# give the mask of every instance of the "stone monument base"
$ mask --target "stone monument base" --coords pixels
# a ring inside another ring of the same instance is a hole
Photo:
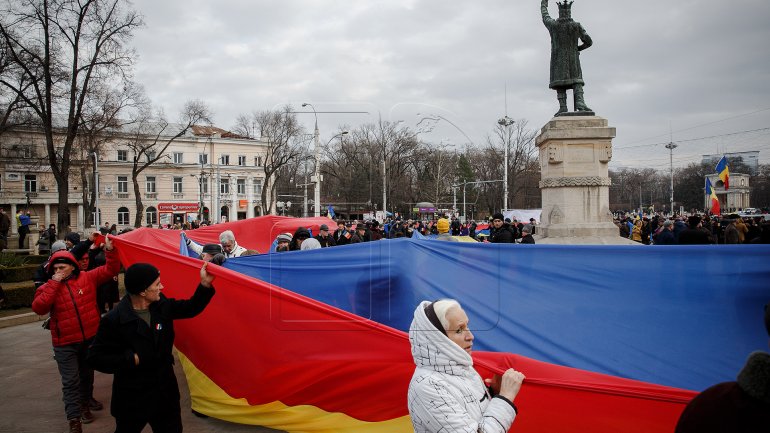
[[[539,151],[542,203],[541,225],[537,228],[541,237],[535,241],[541,244],[598,244],[617,245],[637,243],[619,236],[619,230],[612,222],[613,218],[609,208],[609,189],[611,181],[608,175],[608,164],[612,155],[612,140],[615,136],[615,127],[609,127],[606,119],[582,113],[578,115],[562,115],[552,118],[542,129],[536,140]]]
[[[620,236],[616,234],[615,236],[586,236],[560,237],[536,238],[536,244],[578,245],[642,245],[642,244]]]

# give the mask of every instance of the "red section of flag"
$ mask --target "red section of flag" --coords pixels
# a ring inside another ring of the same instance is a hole
[[[200,370],[233,398],[245,398],[252,406],[279,401],[290,406],[311,405],[328,412],[339,412],[363,421],[376,422],[408,415],[406,398],[408,385],[414,370],[408,337],[405,333],[213,264],[208,271],[217,277],[214,282],[217,292],[210,304],[199,317],[175,322],[177,333],[176,345]],[[516,402],[521,411],[513,427],[515,432],[592,432],[596,433],[672,431],[684,406],[696,393],[541,362],[516,355],[500,353],[475,353],[474,357],[477,369],[484,378],[513,367],[526,373],[527,379]],[[124,266],[140,261],[153,263],[160,268],[167,297],[189,298],[197,285],[201,261],[178,255],[178,232],[141,229],[114,239]],[[267,233],[240,231],[235,236],[245,246],[257,245],[259,236],[267,237]],[[239,223],[213,226],[212,236]],[[290,231],[286,226],[274,228],[275,233]]]

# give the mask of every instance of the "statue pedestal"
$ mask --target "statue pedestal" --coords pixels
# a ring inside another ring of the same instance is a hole
[[[638,244],[620,236],[609,209],[609,188],[611,181],[608,175],[608,164],[612,156],[612,140],[616,135],[615,127],[609,127],[606,119],[596,116],[560,116],[554,118],[545,125],[536,139],[540,160],[542,205],[541,224],[538,228],[539,235],[538,244]]]

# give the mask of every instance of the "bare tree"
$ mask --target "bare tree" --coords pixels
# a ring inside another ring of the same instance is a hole
[[[179,123],[175,125],[168,122],[161,110],[155,116],[151,116],[149,105],[138,111],[132,125],[133,131],[127,144],[132,153],[132,179],[136,208],[136,214],[134,220],[134,227],[141,227],[144,214],[144,209],[138,177],[144,170],[166,156],[166,151],[171,144],[184,135],[192,126],[204,123],[209,125],[212,121],[212,114],[209,108],[203,101],[193,100],[186,103],[180,115]]]
[[[504,179],[503,170],[507,169],[508,177],[509,203],[515,206],[523,206],[526,200],[518,197],[525,191],[524,179],[530,177],[527,172],[533,169],[532,161],[537,161],[537,148],[533,142],[537,132],[528,128],[528,120],[520,119],[507,126],[497,124],[491,135],[487,137],[485,146],[482,150],[480,157],[475,160],[471,161],[479,180],[498,181]],[[484,206],[491,213],[501,208],[504,188],[502,183],[484,184],[481,188]],[[504,167],[506,147],[508,148],[508,166]]]
[[[149,104],[142,87],[132,82],[127,82],[125,86],[119,89],[97,83],[92,88],[92,96],[84,106],[81,126],[78,138],[72,147],[75,160],[79,163],[80,173],[81,193],[84,206],[87,210],[94,209],[97,195],[95,165],[92,158],[95,154],[101,160],[104,152],[104,144],[118,136],[124,127],[129,127],[135,120],[130,117],[124,118],[118,116],[126,113],[128,109],[136,110]],[[89,228],[94,222],[94,214],[87,211],[84,217],[84,226]]]
[[[303,130],[291,106],[286,106],[279,110],[256,112],[252,113],[250,117],[246,115],[239,116],[239,123],[246,121],[245,125],[255,125],[259,132],[260,138],[267,142],[267,152],[261,164],[265,174],[264,186],[261,192],[261,204],[264,213],[276,214],[276,188],[281,168],[301,157],[304,151],[302,139]],[[235,128],[237,133],[248,135],[248,131],[241,129],[242,125]]]
[[[15,128],[19,126],[31,124],[33,120],[32,114],[27,108],[23,99],[17,92],[9,90],[6,86],[0,86],[0,136],[6,131]],[[32,83],[24,73],[22,69],[11,60],[7,44],[5,40],[0,39],[0,80],[5,80],[12,83],[23,93],[29,93]]]
[[[73,147],[83,123],[84,108],[92,95],[92,87],[98,82],[119,86],[129,76],[135,53],[126,45],[136,28],[142,25],[141,17],[127,6],[128,2],[121,0],[4,0],[0,12],[0,38],[6,46],[9,60],[22,71],[22,80],[13,80],[0,76],[0,85],[20,98],[40,121],[45,137],[49,161],[58,189],[58,208],[57,223],[61,232],[69,231],[69,176]],[[56,137],[60,132],[64,136],[59,147]]]

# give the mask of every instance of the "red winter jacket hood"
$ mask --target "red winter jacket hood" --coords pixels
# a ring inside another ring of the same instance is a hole
[[[69,344],[78,343],[91,338],[96,334],[100,319],[100,314],[96,302],[97,287],[109,281],[119,272],[120,262],[115,250],[106,252],[106,264],[89,271],[74,272],[69,278],[63,281],[57,281],[50,279],[36,290],[32,306],[33,311],[40,315],[50,313],[51,317],[50,326],[52,337],[53,346],[61,346]],[[59,251],[52,256],[49,266],[57,259],[72,263],[77,270],[77,265],[71,253],[64,251]]]
[[[75,272],[79,271],[79,267],[77,261],[74,256],[70,251],[65,250],[61,250],[56,252],[51,256],[46,265],[45,270],[48,275],[52,275],[52,266],[57,263],[66,263],[70,264],[75,267]]]

